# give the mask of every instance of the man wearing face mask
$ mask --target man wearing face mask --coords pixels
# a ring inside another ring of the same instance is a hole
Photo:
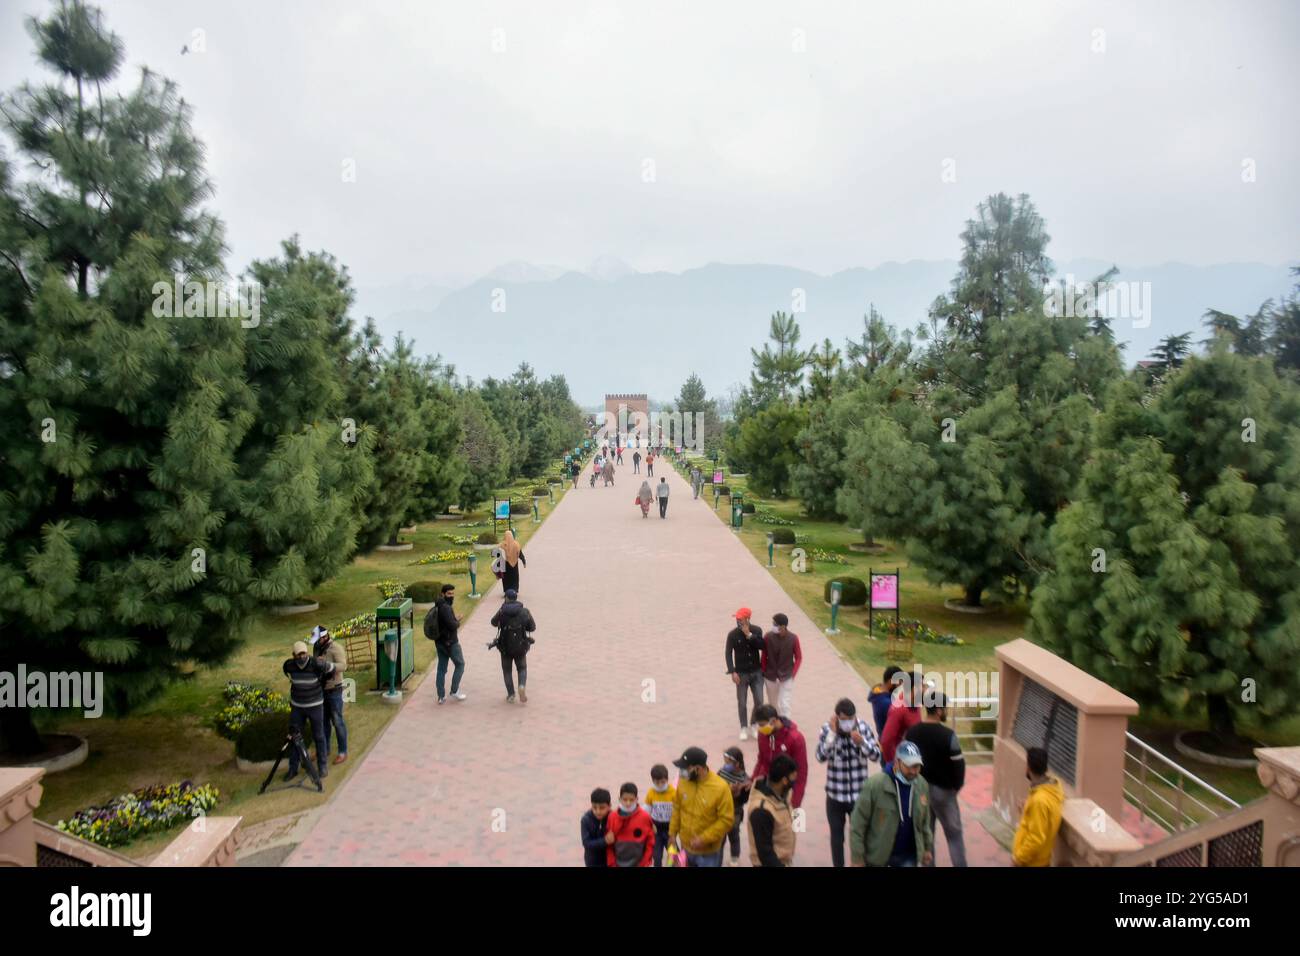
[[[769,703],[760,706],[754,710],[754,721],[758,727],[758,757],[753,776],[755,783],[767,776],[772,762],[777,755],[785,754],[795,762],[798,774],[791,796],[791,804],[795,810],[801,807],[807,780],[807,751],[805,738],[792,720],[779,714],[774,706]]]
[[[751,708],[746,706],[746,696],[752,698],[752,707],[756,708],[764,703],[764,685],[761,667],[764,644],[762,629],[751,623],[752,611],[747,607],[741,607],[734,614],[736,627],[727,634],[725,652],[727,672],[736,688],[741,741],[747,740],[754,730],[749,719]]]
[[[324,693],[322,682],[334,672],[335,664],[323,657],[313,657],[306,642],[298,641],[293,644],[293,656],[284,662],[282,671],[291,681],[291,693],[290,730],[301,734],[306,721],[312,725],[319,776],[323,778],[327,775],[327,747],[324,726]],[[299,770],[300,753],[297,747],[289,747],[289,767],[283,778],[286,782],[296,777]]]
[[[688,772],[677,788],[669,830],[670,841],[674,847],[684,849],[688,867],[720,868],[722,864],[723,844],[734,823],[734,808],[731,787],[720,777],[708,769],[706,752],[696,746],[686,750],[673,765]]]
[[[767,778],[754,787],[746,807],[750,838],[750,853],[751,865],[757,867],[787,867],[792,865],[795,849],[796,837],[793,825],[793,810],[789,803],[790,794],[797,782],[798,770],[790,756],[781,754],[772,761]]]
[[[854,703],[846,697],[836,704],[832,720],[823,724],[816,748],[816,760],[827,764],[826,809],[831,838],[833,867],[844,867],[845,824],[852,813],[860,791],[868,776],[869,761],[880,762],[881,752],[875,732],[865,721],[857,717]]]
[[[780,713],[788,717],[791,713],[793,685],[802,661],[802,652],[798,636],[788,629],[788,616],[782,613],[773,615],[773,629],[765,635],[762,668],[765,681],[767,701],[776,706]]]
[[[903,867],[928,866],[933,858],[933,844],[928,787],[920,772],[922,757],[914,742],[905,741],[897,748],[892,773],[881,773],[869,778],[862,788],[851,818],[850,841],[852,866]]]
[[[620,800],[617,810],[607,817],[606,842],[608,846],[607,866],[612,867],[651,867],[655,837],[653,823],[649,814],[638,804],[638,792],[635,783],[627,782],[620,789]]]

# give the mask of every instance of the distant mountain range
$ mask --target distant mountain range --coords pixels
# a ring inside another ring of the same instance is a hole
[[[613,256],[603,256],[582,272],[519,261],[507,263],[460,289],[416,279],[384,287],[359,287],[355,315],[372,316],[387,339],[403,331],[423,352],[440,353],[462,374],[477,379],[507,375],[524,360],[542,376],[564,373],[576,401],[586,406],[600,402],[605,391],[647,392],[654,401],[671,399],[691,372],[699,373],[711,395],[725,394],[732,384],[746,382],[751,365],[750,347],[762,347],[773,311],[793,312],[801,289],[804,311],[797,314],[807,348],[827,337],[838,346],[859,335],[870,303],[896,328],[911,328],[921,321],[936,296],[948,291],[958,264],[953,260],[888,262],[874,268],[852,268],[827,276],[781,265],[712,263],[679,273],[640,273]],[[1129,365],[1142,358],[1165,336],[1191,331],[1196,342],[1203,337],[1202,316],[1209,307],[1236,314],[1252,313],[1265,299],[1282,297],[1295,285],[1287,267],[1245,262],[1204,266],[1168,263],[1153,267],[1121,268],[1118,281],[1149,283],[1150,323],[1137,329],[1128,317],[1113,324]],[[1082,259],[1057,264],[1058,276],[1085,282],[1103,273],[1112,262]]]

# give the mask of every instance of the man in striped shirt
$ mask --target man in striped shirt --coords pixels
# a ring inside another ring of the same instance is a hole
[[[857,717],[854,703],[846,698],[837,702],[832,720],[822,725],[816,749],[816,760],[827,764],[827,785],[826,812],[830,830],[833,867],[843,867],[846,820],[851,816],[862,786],[867,778],[869,761],[880,762],[881,749],[874,729],[865,721]]]
[[[315,742],[315,751],[320,778],[327,776],[327,758],[328,750],[325,734],[323,680],[334,671],[335,665],[324,657],[313,657],[306,642],[298,641],[293,646],[293,657],[284,662],[283,672],[291,680],[291,695],[290,730],[301,734],[305,722],[310,721]],[[299,752],[296,746],[289,749],[289,768],[283,779],[287,782],[297,776],[299,768]]]

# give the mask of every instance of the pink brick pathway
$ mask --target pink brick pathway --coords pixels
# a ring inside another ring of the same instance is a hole
[[[664,466],[672,488],[668,519],[643,518],[633,502],[640,481],[626,455],[613,488],[588,487],[584,476],[529,542],[520,595],[538,621],[537,643],[529,656],[529,703],[506,704],[497,653],[483,648],[493,635],[488,621],[499,600],[499,585],[460,631],[467,664],[464,702],[437,706],[433,679],[423,682],[322,812],[311,833],[288,859],[287,865],[582,865],[579,825],[591,788],[635,782],[644,797],[653,763],[668,763],[690,745],[703,746],[716,770],[723,748],[739,743],[734,688],[725,673],[724,644],[735,607],[749,605],[763,627],[777,610],[787,613],[806,655],[793,697],[793,717],[810,739],[807,831],[798,837],[797,865],[830,865],[824,803],[825,769],[812,758],[815,734],[839,698],[848,695],[866,712],[865,684],[761,565],[672,469]],[[972,864],[997,864],[1007,857],[967,810],[965,825]],[[752,768],[756,744],[741,743]],[[940,863],[948,856],[940,831]]]

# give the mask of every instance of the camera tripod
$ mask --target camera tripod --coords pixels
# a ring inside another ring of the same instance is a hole
[[[323,793],[323,784],[315,765],[310,758],[300,732],[291,730],[287,735],[284,743],[259,791],[259,795],[265,792],[277,771],[281,761],[288,752],[291,746],[296,747],[299,757],[309,776],[315,784],[318,791]]]

